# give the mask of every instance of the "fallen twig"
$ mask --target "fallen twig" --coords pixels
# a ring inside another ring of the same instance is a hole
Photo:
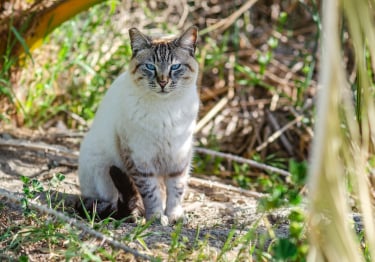
[[[281,133],[280,136],[281,143],[282,143],[284,147],[287,151],[289,155],[292,155],[293,153],[293,148],[286,136]],[[280,126],[278,122],[277,123],[277,119],[273,116],[271,112],[267,111],[266,110],[267,117],[270,122],[272,127],[274,131],[278,131],[280,130]],[[301,119],[302,121],[302,118]]]
[[[303,119],[303,116],[301,115],[299,116],[287,124],[285,125],[277,131],[272,134],[272,135],[268,137],[268,139],[256,148],[256,151],[260,151],[264,148],[269,144],[273,142],[278,138],[287,130],[294,125],[299,122]]]
[[[52,152],[57,154],[66,156],[74,158],[77,158],[78,156],[79,155],[77,151],[70,150],[62,146],[58,145],[51,145],[40,142],[34,142],[16,139],[4,139],[0,138],[0,148],[4,147],[25,148],[33,150],[40,150],[46,152]]]
[[[190,177],[189,180],[189,185],[197,186],[198,185],[202,185],[202,186],[211,188],[214,187],[216,188],[234,192],[250,197],[259,198],[264,196],[267,194],[264,194],[244,189],[240,188],[230,185],[223,184],[219,182],[203,179],[194,177]]]
[[[202,129],[210,120],[214,117],[228,104],[229,100],[230,99],[226,96],[225,96],[200,120],[197,124],[195,129],[195,133],[196,133]]]
[[[257,168],[271,172],[277,173],[283,176],[290,176],[291,174],[287,171],[274,167],[248,159],[234,155],[228,153],[224,153],[212,150],[199,147],[196,147],[195,150],[196,152],[205,154],[213,156],[221,157],[225,158],[229,160],[235,161],[240,163],[244,163],[256,168]]]
[[[218,30],[222,31],[229,27],[231,25],[245,12],[254,5],[257,1],[258,0],[248,0],[247,2],[243,4],[240,8],[229,16],[224,19],[220,20],[219,22],[212,25],[200,31],[200,35],[203,35],[212,31]]]
[[[233,73],[234,67],[235,57],[232,53],[229,58],[229,71],[231,72],[228,77],[228,91],[227,95],[220,100],[196,125],[195,132],[196,133],[199,131],[213,118],[227,105],[229,101],[233,99],[234,95],[234,71]]]
[[[301,123],[300,121],[301,124],[307,132],[310,137],[313,138],[314,136],[314,132],[311,127],[306,125],[302,120]],[[297,112],[294,107],[289,107],[289,111],[297,118],[297,117],[301,116],[301,113]],[[304,107],[306,107],[308,110],[311,106],[312,108],[313,102],[308,100],[307,100],[307,103],[305,103]],[[304,109],[306,108],[302,108],[302,112],[306,110]]]
[[[150,256],[140,252],[127,246],[111,237],[105,235],[87,226],[83,223],[60,212],[47,207],[36,203],[34,201],[28,200],[29,207],[41,213],[44,213],[52,216],[79,229],[88,234],[107,243],[113,247],[124,251],[130,253],[136,257],[148,260],[149,261],[156,261],[156,259]],[[17,204],[21,204],[21,199],[10,192],[6,190],[0,188],[0,196],[4,197],[5,201]]]

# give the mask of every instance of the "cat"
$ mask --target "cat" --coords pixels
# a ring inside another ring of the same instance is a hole
[[[114,210],[123,207],[128,200],[124,198],[125,187],[119,194],[121,180],[115,180],[119,174],[130,177],[141,197],[146,220],[156,217],[162,224],[173,223],[185,217],[181,204],[191,166],[193,150],[193,137],[199,106],[199,99],[196,84],[198,72],[198,64],[195,58],[195,53],[198,29],[193,25],[176,38],[162,38],[154,39],[142,33],[137,28],[131,28],[129,32],[132,54],[128,71],[120,75],[114,82],[105,95],[96,113],[92,126],[81,142],[78,173],[82,196],[87,198],[110,202]],[[164,200],[162,191],[163,185],[166,190]],[[110,172],[111,167],[119,169]]]

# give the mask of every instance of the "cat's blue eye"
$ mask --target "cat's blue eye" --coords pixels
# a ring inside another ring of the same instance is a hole
[[[180,68],[181,66],[181,64],[174,64],[171,66],[171,70],[176,70]]]
[[[149,70],[155,70],[156,69],[154,65],[152,64],[145,64],[146,68]]]

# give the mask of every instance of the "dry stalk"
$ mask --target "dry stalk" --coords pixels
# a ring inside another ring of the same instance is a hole
[[[350,172],[350,178],[353,183],[359,206],[362,213],[366,243],[369,253],[374,260],[375,256],[375,237],[373,233],[375,231],[374,216],[374,209],[371,196],[371,187],[369,181],[370,175],[368,169],[369,168],[368,159],[373,153],[370,148],[374,148],[375,122],[375,105],[373,99],[373,95],[372,80],[368,73],[367,63],[365,53],[367,48],[371,57],[373,73],[375,69],[375,37],[373,15],[375,1],[362,0],[354,2],[347,0],[342,0],[342,5],[348,21],[349,30],[352,37],[354,50],[356,55],[356,64],[358,72],[359,86],[356,91],[359,95],[360,103],[359,123],[355,123],[354,119],[354,109],[349,107],[345,107],[351,134],[350,140],[346,142],[351,150],[351,157],[347,154],[346,159],[348,167],[355,171]],[[348,105],[352,99],[347,94],[346,99]],[[345,93],[349,94],[350,90]],[[352,126],[357,127],[361,128],[353,128]]]
[[[310,215],[309,219],[311,244],[308,261],[365,261],[359,245],[349,223],[346,218],[350,211],[348,204],[347,173],[352,173],[351,180],[358,196],[365,226],[366,242],[371,253],[374,247],[374,227],[373,212],[371,207],[369,189],[366,182],[368,177],[367,162],[370,132],[369,125],[374,124],[366,115],[373,109],[373,105],[370,101],[369,85],[364,85],[368,76],[365,64],[358,58],[363,56],[366,38],[370,46],[374,47],[375,41],[372,22],[371,5],[367,0],[359,1],[333,0],[323,2],[323,39],[320,82],[322,87],[319,93],[317,123],[315,128],[316,134],[313,146],[312,161],[309,176]],[[350,90],[343,67],[342,52],[339,37],[339,26],[341,7],[346,11],[346,17],[354,45],[357,57],[357,63],[363,67],[358,70],[363,73],[360,86],[363,97],[361,112],[362,122],[360,134],[358,121],[355,117]],[[371,29],[368,35],[363,33]]]
[[[207,179],[202,179],[194,177],[190,177],[189,180],[189,185],[194,186],[202,186],[210,188],[215,188],[222,189],[222,190],[235,192],[245,196],[256,198],[260,198],[266,196],[266,194],[264,194],[244,189],[230,185],[223,184],[215,181],[205,180]]]
[[[254,5],[257,1],[258,0],[249,0],[243,4],[239,9],[232,14],[226,18],[200,31],[200,35],[203,35],[216,30],[223,31],[233,24],[240,16]]]
[[[209,121],[213,118],[228,104],[229,100],[230,99],[226,96],[225,96],[217,103],[215,105],[197,124],[195,129],[195,133],[199,132]]]
[[[228,78],[228,91],[227,96],[223,97],[197,124],[195,129],[195,133],[199,132],[208,122],[212,119],[227,105],[230,100],[232,100],[235,94],[234,91],[234,68],[235,58],[234,54],[230,54],[229,61],[229,73],[230,71]]]
[[[287,171],[261,163],[248,159],[234,155],[220,152],[204,148],[196,147],[194,150],[199,153],[201,153],[213,156],[220,157],[233,161],[247,164],[253,167],[261,169],[267,171],[279,174],[283,176],[290,176],[291,174]]]
[[[278,138],[286,131],[299,122],[304,118],[302,117],[304,116],[300,115],[295,118],[295,119],[291,121],[287,124],[281,128],[280,128],[275,132],[267,138],[267,140],[257,147],[256,150],[258,152],[265,148],[271,143],[273,142]],[[275,126],[275,129],[277,129],[277,126]],[[291,148],[288,150],[292,150]]]
[[[4,139],[0,138],[0,148],[2,147],[17,148],[25,148],[31,150],[38,150],[46,152],[50,152],[67,157],[73,158],[77,158],[78,156],[78,152],[73,150],[70,150],[62,146],[54,145],[49,145],[44,143],[38,142],[34,142],[22,140],[14,139]]]

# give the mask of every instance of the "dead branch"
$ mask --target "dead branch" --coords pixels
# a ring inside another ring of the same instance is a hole
[[[287,130],[297,123],[301,121],[303,118],[303,116],[301,115],[299,116],[284,126],[275,132],[270,136],[269,135],[268,139],[256,148],[256,151],[260,151],[264,148],[269,144],[273,142],[278,138]]]
[[[289,154],[290,155],[294,154],[293,153],[293,148],[286,136],[281,133],[280,135],[280,139],[282,144],[286,150]],[[272,127],[274,131],[276,131],[280,130],[280,126],[277,120],[272,114],[271,112],[267,111],[266,110],[267,117],[270,122]],[[302,121],[302,118],[301,119]]]
[[[200,35],[203,35],[212,31],[219,30],[219,31],[223,31],[233,24],[240,16],[254,5],[257,1],[258,0],[248,0],[247,2],[243,4],[240,8],[229,16],[224,19],[219,21],[219,22],[212,25],[206,28],[200,32]]]
[[[197,124],[195,129],[195,133],[199,132],[210,120],[214,117],[228,104],[229,100],[228,96],[224,97],[208,112]]]
[[[79,154],[78,153],[77,151],[70,150],[62,146],[54,145],[49,145],[44,143],[38,142],[34,142],[22,140],[14,139],[4,139],[0,138],[0,149],[1,147],[16,148],[25,148],[33,150],[40,150],[46,152],[52,152],[56,154],[66,156],[72,158],[77,158]]]
[[[189,180],[189,185],[195,186],[199,186],[200,185],[205,187],[222,189],[223,190],[235,192],[249,197],[260,198],[264,196],[266,196],[266,194],[264,194],[244,189],[240,188],[230,185],[226,185],[219,182],[213,181],[208,180],[194,177],[190,177]]]
[[[258,168],[267,171],[277,173],[283,176],[290,176],[291,174],[287,171],[274,167],[248,159],[230,154],[228,153],[224,153],[212,150],[199,147],[195,147],[195,151],[199,153],[201,153],[213,156],[225,158],[229,160],[241,163],[244,163],[256,168]]]

